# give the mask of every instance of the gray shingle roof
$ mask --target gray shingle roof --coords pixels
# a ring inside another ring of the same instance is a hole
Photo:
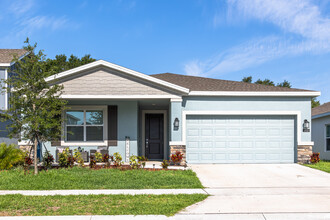
[[[234,81],[215,79],[202,77],[182,75],[170,73],[165,73],[161,74],[155,74],[150,76],[172,83],[189,89],[192,91],[244,91],[259,92],[257,91],[264,92],[294,92],[301,91],[310,92],[311,90],[296,89],[294,88],[280,87],[264,85]]]
[[[328,103],[325,103],[319,106],[312,109],[312,116],[318,115],[326,113],[329,113],[330,111],[330,102],[326,102]]]
[[[0,49],[0,63],[11,63],[15,55],[18,57],[19,57],[23,56],[26,52],[26,50],[22,49]]]

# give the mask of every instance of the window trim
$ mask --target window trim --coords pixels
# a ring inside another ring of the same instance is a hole
[[[66,122],[63,123],[62,128],[63,134],[61,140],[61,146],[107,146],[108,144],[108,128],[107,109],[107,105],[97,106],[92,106],[85,105],[81,106],[68,106],[68,110],[64,111],[62,117],[66,118],[66,112],[71,111],[79,111],[79,110],[84,112],[84,124],[82,125],[76,125],[84,127],[84,141],[67,141],[66,134],[66,127],[71,125],[66,125]],[[88,111],[89,110],[99,110],[103,111],[103,125],[86,125],[86,111]],[[86,141],[86,133],[87,129],[85,129],[89,126],[103,126],[103,141]]]
[[[325,152],[330,152],[330,150],[327,150],[327,140],[330,139],[330,136],[327,136],[327,128],[328,126],[330,130],[330,124],[325,124],[324,135],[325,145],[325,149],[324,147]]]

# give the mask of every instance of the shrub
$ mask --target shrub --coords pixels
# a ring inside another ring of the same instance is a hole
[[[176,153],[171,155],[171,161],[175,164],[180,164],[183,158],[183,154],[179,151],[176,151]]]
[[[71,167],[72,168],[74,166],[75,158],[71,155],[70,154],[67,158],[67,167]]]
[[[54,157],[50,154],[50,152],[46,150],[43,156],[43,162],[44,166],[46,169],[50,169],[54,161]]]
[[[95,160],[98,162],[102,162],[102,154],[99,152],[95,152]]]
[[[163,169],[167,169],[169,165],[169,161],[167,160],[163,160],[163,163],[162,161],[161,165]]]
[[[102,162],[108,163],[109,162],[109,158],[110,158],[109,154],[105,153],[107,154],[104,154],[102,158]]]
[[[89,167],[91,168],[95,168],[96,166],[96,161],[94,156],[90,156],[90,160]]]
[[[114,152],[112,159],[115,167],[121,167],[123,162],[122,161],[122,157],[117,151],[115,154]]]
[[[79,166],[83,167],[84,165],[84,161],[82,157],[81,152],[77,149],[75,149],[74,152],[74,159],[78,164]]]
[[[15,145],[13,144],[8,145],[5,143],[1,143],[0,146],[0,170],[6,170],[11,168],[14,166],[25,163],[24,162],[24,152],[19,149],[15,148]]]
[[[142,168],[144,168],[146,164],[146,161],[148,161],[147,157],[143,156],[138,156],[137,158],[140,163],[141,161]]]
[[[138,160],[137,156],[132,155],[130,158],[130,165],[132,169],[139,169],[141,166],[141,161]]]
[[[24,165],[23,166],[25,171],[27,171],[29,168],[33,163],[32,157],[31,159],[30,157],[27,153],[24,159]]]
[[[62,152],[58,153],[59,162],[59,166],[62,167],[68,167],[72,161],[72,159],[74,163],[73,157],[70,154],[69,148],[65,148]],[[71,157],[73,158],[68,158]]]
[[[318,152],[313,152],[313,154],[309,157],[311,157],[310,162],[313,163],[318,163],[320,160],[319,155],[321,154]]]

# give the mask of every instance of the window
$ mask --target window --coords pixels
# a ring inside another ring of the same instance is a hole
[[[66,111],[66,126],[65,133],[66,141],[71,142],[81,142],[104,141],[104,123],[103,110],[91,110],[85,109],[87,110],[72,110]]]
[[[330,125],[326,125],[326,151],[330,151]]]

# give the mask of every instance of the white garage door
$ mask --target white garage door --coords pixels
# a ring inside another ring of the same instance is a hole
[[[295,147],[295,121],[293,116],[238,116],[192,115],[187,115],[186,126],[186,150],[188,163],[293,163],[295,155],[294,153]]]

